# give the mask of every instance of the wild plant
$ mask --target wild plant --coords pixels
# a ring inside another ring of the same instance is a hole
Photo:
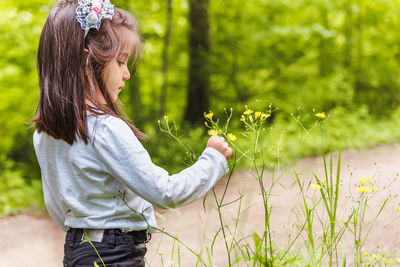
[[[214,188],[203,200],[204,209],[207,197],[212,197],[218,215],[219,227],[214,234],[209,245],[205,245],[197,252],[178,238],[163,229],[149,227],[149,231],[159,233],[172,239],[171,259],[177,258],[176,265],[181,266],[181,248],[184,248],[196,257],[196,266],[214,266],[213,258],[216,241],[220,237],[225,247],[227,266],[347,266],[348,259],[343,241],[345,234],[353,235],[352,249],[354,249],[354,266],[371,266],[372,254],[363,254],[363,247],[374,224],[388,203],[389,197],[384,200],[367,226],[366,214],[371,200],[378,190],[373,178],[360,178],[355,186],[350,187],[350,196],[346,202],[340,201],[345,195],[343,183],[348,177],[343,177],[341,171],[342,161],[340,149],[335,162],[332,147],[327,156],[323,155],[323,176],[312,172],[313,182],[306,183],[294,169],[293,178],[297,185],[301,200],[300,208],[302,215],[297,220],[297,229],[290,233],[292,239],[283,246],[274,239],[274,232],[271,225],[273,219],[274,205],[272,198],[280,179],[281,168],[279,154],[281,150],[282,137],[274,145],[270,137],[268,121],[274,111],[271,107],[263,112],[250,110],[247,106],[239,117],[244,129],[238,134],[233,134],[229,127],[233,119],[233,109],[225,110],[225,121],[220,120],[211,112],[204,114],[208,134],[224,136],[234,150],[230,164],[230,171],[224,183],[223,190],[218,193]],[[239,223],[244,209],[242,201],[245,193],[241,193],[233,200],[226,200],[234,172],[239,164],[248,168],[248,172],[258,182],[259,194],[262,199],[263,227],[261,233],[254,232],[250,235],[243,235]],[[163,122],[159,121],[159,129],[175,140],[185,152],[185,163],[190,164],[195,162],[196,156],[191,147],[183,142],[177,126],[174,122],[170,122],[165,116]],[[328,119],[325,113],[314,113],[314,119],[309,122],[307,127],[299,117],[292,114],[292,118],[300,125],[301,133],[300,143],[309,137],[311,132],[320,126],[321,146],[327,146],[323,144],[324,122]],[[270,177],[266,177],[266,150],[274,146],[277,162]],[[224,214],[225,209],[232,208],[236,203],[233,224],[229,223]],[[162,266],[166,264],[162,254],[159,254]],[[124,194],[120,196],[127,206]],[[306,252],[297,249],[305,246]],[[270,179],[267,187],[264,179]],[[132,209],[132,212],[140,213]],[[392,263],[397,261],[391,259]]]

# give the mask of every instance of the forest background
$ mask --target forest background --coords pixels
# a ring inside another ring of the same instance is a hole
[[[300,157],[324,153],[330,148],[364,147],[399,141],[400,104],[400,1],[396,0],[295,0],[214,0],[160,0],[130,1],[114,0],[113,4],[132,12],[139,22],[144,48],[140,63],[132,70],[133,76],[120,96],[127,112],[139,128],[149,135],[149,140],[144,143],[154,162],[174,172],[184,167],[185,153],[177,153],[178,145],[159,131],[158,121],[166,115],[179,126],[183,141],[188,144],[198,153],[204,148],[207,132],[202,114],[211,110],[223,118],[225,108],[233,108],[233,121],[231,130],[240,138],[240,116],[246,105],[253,110],[274,110],[267,123],[271,130],[271,140],[281,140],[280,161],[288,163]],[[31,0],[4,0],[0,5],[0,216],[5,216],[33,206],[43,206],[39,169],[32,145],[33,130],[27,122],[34,116],[39,94],[36,61],[39,36],[46,17],[55,1]],[[314,141],[321,135],[315,130],[306,141],[301,126],[308,130],[314,125],[316,112],[324,112],[327,116],[324,125],[326,145]],[[270,162],[276,162],[277,156],[270,152]]]

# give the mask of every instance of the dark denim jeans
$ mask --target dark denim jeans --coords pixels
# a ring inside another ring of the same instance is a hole
[[[102,242],[91,241],[107,267],[145,267],[144,257],[147,250],[145,244],[148,239],[145,231],[136,231],[125,233],[118,229],[109,229],[104,231],[104,234]],[[103,267],[103,265],[95,250],[90,243],[86,242],[82,243],[82,239],[83,229],[70,229],[67,233],[64,248],[64,254],[63,267],[94,267],[94,261],[101,267]]]

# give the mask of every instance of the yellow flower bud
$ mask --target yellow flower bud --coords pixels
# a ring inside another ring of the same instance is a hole
[[[261,120],[263,120],[271,116],[269,115],[271,114],[268,114],[262,113],[261,116]]]
[[[320,190],[321,188],[321,186],[317,184],[311,184],[311,188],[315,190]]]
[[[364,178],[359,178],[359,181],[361,185],[363,185],[367,183],[371,183],[372,182],[372,178],[366,177]]]
[[[214,129],[210,129],[208,132],[208,134],[211,136],[219,134],[218,133],[218,131]]]
[[[368,193],[372,190],[370,188],[362,186],[363,187],[358,187],[356,190],[356,192],[361,193]]]
[[[206,119],[212,120],[213,116],[213,112],[211,112],[209,113],[204,115]]]
[[[242,114],[247,115],[249,115],[253,113],[253,110],[249,109],[248,109]]]
[[[227,137],[230,141],[234,142],[237,138],[234,134],[230,133],[229,134],[228,132]]]

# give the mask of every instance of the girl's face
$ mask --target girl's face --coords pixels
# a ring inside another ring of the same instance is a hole
[[[106,68],[104,72],[104,80],[106,88],[111,98],[111,101],[114,102],[117,100],[118,96],[125,84],[125,81],[130,78],[130,73],[128,69],[127,64],[129,57],[129,53],[123,52],[115,59],[110,62]]]

